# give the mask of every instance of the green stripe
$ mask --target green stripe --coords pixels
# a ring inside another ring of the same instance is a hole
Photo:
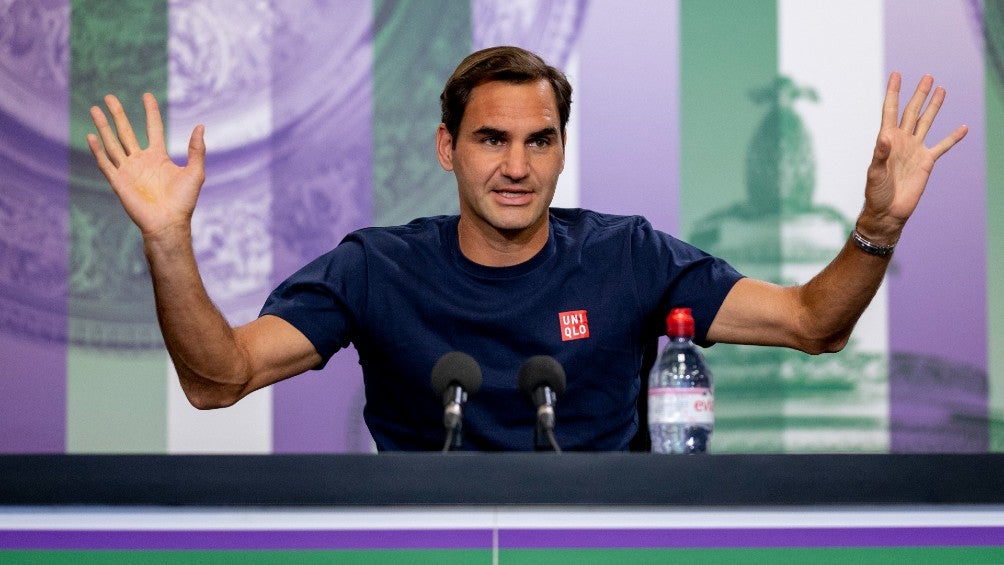
[[[744,217],[748,198],[747,160],[754,138],[760,148],[777,148],[778,138],[758,139],[768,108],[757,103],[750,94],[773,84],[778,73],[778,51],[777,8],[774,1],[712,2],[685,0],[681,2],[681,113],[681,225],[684,238],[732,262],[747,275],[770,280],[779,280],[780,264],[728,253],[713,231],[731,218]],[[780,416],[783,391],[777,375],[786,353],[772,349],[755,349],[719,345],[705,352],[715,377],[718,396],[716,411],[723,414],[747,412],[742,407],[756,397],[757,412],[765,417]],[[744,429],[725,420],[716,425],[714,445],[715,452],[749,449],[751,445]],[[759,220],[757,250],[769,257],[779,257],[781,249],[778,219]],[[771,430],[757,434],[756,450],[777,451],[783,449],[780,424]]]
[[[123,102],[144,147],[146,142],[141,93],[152,91],[166,108],[168,19],[166,0],[131,0],[127,1],[75,0],[71,3],[70,52],[71,153],[69,198],[71,214],[70,292],[68,301],[71,342],[68,358],[67,443],[68,452],[154,452],[166,450],[166,356],[159,341],[150,283],[138,230],[133,226],[96,167],[87,147],[84,134],[94,131],[87,108],[100,103],[105,93],[115,93]]]
[[[446,0],[375,0],[374,5],[373,143],[374,151],[374,224],[389,225],[404,223],[418,216],[449,213],[458,209],[455,182],[452,175],[443,171],[435,157],[435,131],[440,121],[439,98],[443,85],[461,59],[469,53],[472,41],[470,2]]]
[[[1004,451],[1004,272],[1000,267],[1004,262],[1004,162],[999,157],[1004,154],[1004,137],[1000,132],[1004,131],[1004,3],[987,1],[984,16],[987,33],[987,55],[985,59],[986,167],[988,251],[987,264],[994,267],[987,270],[988,332],[989,372],[988,376],[989,396],[988,401],[991,419],[990,438],[990,451]]]
[[[849,548],[743,549],[632,549],[576,550],[501,550],[498,561],[500,565],[552,565],[556,563],[574,563],[578,565],[661,565],[667,563],[705,565],[745,565],[751,563],[761,563],[801,565],[810,563],[814,565],[872,564],[893,565],[955,564],[962,563],[979,564],[1004,562],[1004,547],[921,547],[915,548]]]
[[[959,563],[984,564],[1004,562],[1004,547],[897,547],[892,548],[724,549],[568,549],[500,550],[497,563],[501,565],[553,565],[557,563],[574,563],[578,565],[661,565],[665,563],[721,565],[744,565],[748,563],[839,565],[846,563],[896,565],[954,564]],[[203,564],[225,563],[316,564],[447,565],[492,564],[492,551],[487,550],[339,550],[293,551],[271,550],[241,551],[0,551],[0,561],[6,564],[69,565],[161,564],[166,565],[198,563]]]
[[[702,219],[730,205],[746,201],[746,159],[748,148],[765,113],[764,108],[754,102],[749,93],[771,84],[777,75],[777,14],[774,0],[760,0],[748,2],[707,2],[700,0],[682,0],[681,5],[681,99],[680,122],[681,138],[682,232],[688,235],[698,230]]]

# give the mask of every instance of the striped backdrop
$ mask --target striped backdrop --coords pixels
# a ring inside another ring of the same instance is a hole
[[[555,204],[646,215],[656,226],[727,258],[750,275],[780,282],[802,282],[835,254],[858,213],[887,74],[899,69],[909,90],[928,71],[950,94],[931,137],[939,138],[963,122],[971,127],[968,138],[941,161],[895,255],[890,276],[842,354],[812,357],[781,350],[718,345],[707,351],[719,394],[715,451],[983,452],[1004,450],[1004,280],[1000,268],[1004,244],[1004,11],[1001,0],[701,1],[314,0],[246,2],[241,0],[0,0],[0,453],[234,453],[357,452],[373,449],[361,417],[361,377],[355,352],[340,352],[327,367],[262,390],[225,411],[198,412],[185,401],[159,336],[140,238],[94,165],[83,136],[92,130],[87,109],[109,91],[121,97],[136,125],[142,124],[141,93],[151,91],[163,102],[171,153],[183,161],[189,133],[198,122],[206,124],[208,178],[193,222],[197,257],[212,298],[234,324],[250,321],[275,284],[359,226],[399,224],[416,216],[456,212],[455,183],[435,160],[433,144],[441,85],[461,58],[475,48],[517,43],[566,70],[575,88],[567,162]]]

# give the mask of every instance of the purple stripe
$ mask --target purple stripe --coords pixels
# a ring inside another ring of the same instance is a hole
[[[771,528],[647,529],[530,529],[500,530],[499,545],[501,549],[547,548],[585,549],[614,548],[808,548],[831,547],[926,547],[977,546],[998,547],[1004,544],[1004,527],[939,527],[917,528]]]
[[[499,531],[498,541],[500,549],[552,548],[556,549],[697,548],[812,548],[835,547],[1001,547],[1004,539],[1004,527],[921,527],[917,528],[770,528],[649,529],[504,529]],[[0,530],[0,547],[5,549],[152,550],[201,550],[332,549],[355,550],[380,549],[475,549],[492,547],[492,531],[485,529],[432,529],[428,530],[259,530],[237,531],[173,530]]]
[[[659,229],[675,234],[679,231],[679,43],[679,17],[677,3],[658,0],[631,2],[603,0],[590,3],[578,48],[580,56],[578,84],[571,124],[580,131],[580,202],[582,206],[610,213],[643,214]]]
[[[983,61],[978,29],[964,2],[947,3],[931,0],[922,2],[888,0],[886,7],[886,68],[900,71],[904,76],[902,104],[924,72],[934,75],[938,84],[944,85],[949,93],[928,141],[931,145],[960,124],[969,124],[970,132],[966,139],[938,162],[919,208],[912,218],[896,251],[897,270],[890,278],[891,350],[937,355],[986,369],[986,249]]]
[[[1004,539],[1004,527],[922,527],[918,528],[770,528],[647,529],[504,529],[499,531],[498,542],[501,549],[551,548],[556,549],[739,548],[910,547],[1001,547]],[[492,547],[492,531],[487,529],[432,529],[428,530],[264,530],[232,531],[176,530],[0,530],[0,547],[5,549],[108,550],[287,550],[324,549],[349,550],[396,549],[487,549]]]
[[[332,248],[350,231],[372,223],[372,6],[368,0],[313,5],[309,11],[294,3],[277,5],[277,20],[290,29],[276,30],[272,47],[272,103],[273,121],[271,181],[272,185],[273,284],[278,284],[295,270]],[[276,385],[273,389],[273,448],[275,452],[334,452],[371,451],[369,436],[361,421],[361,372],[354,350],[337,354],[325,368]]]
[[[68,41],[69,4],[50,3],[46,7],[27,3],[6,6],[4,17],[8,19],[3,68],[0,72],[0,94],[6,98],[0,105],[0,226],[3,235],[0,239],[0,453],[60,453],[65,451],[66,433],[67,349],[67,296],[69,273],[69,112],[68,57],[58,56],[70,52]]]
[[[362,417],[363,396],[362,373],[355,349],[336,352],[322,371],[312,371],[273,386],[273,449],[275,453],[364,453],[373,451],[372,440]]]
[[[491,548],[493,533],[489,530],[444,530],[280,530],[216,531],[194,530],[96,530],[0,530],[0,548],[7,550],[20,549],[87,550],[288,550],[328,549],[345,550],[396,549],[468,549]]]
[[[45,341],[0,333],[0,359],[3,359],[0,374],[0,426],[0,453],[61,453],[65,451],[66,431],[66,387],[67,355],[65,341]],[[58,209],[66,210],[65,205]]]
[[[928,140],[931,145],[960,124],[969,124],[969,137],[939,161],[918,209],[911,219],[896,252],[892,271],[888,279],[891,366],[890,377],[891,450],[896,451],[981,451],[986,449],[986,395],[987,347],[985,165],[982,39],[968,2],[910,1],[886,0],[886,69],[903,73],[902,106],[922,75],[929,72],[949,93]]]

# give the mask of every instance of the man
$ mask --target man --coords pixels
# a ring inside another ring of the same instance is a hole
[[[558,442],[565,449],[626,449],[639,426],[636,407],[643,361],[652,351],[666,313],[675,305],[693,308],[699,341],[787,346],[811,353],[840,351],[881,282],[902,229],[918,203],[935,161],[967,134],[963,125],[929,149],[923,141],[946,95],[924,76],[898,119],[899,74],[890,76],[878,137],[865,188],[865,204],[846,246],[824,270],[803,286],[783,287],[743,277],[725,263],[652,228],[645,219],[549,208],[564,162],[565,128],[570,112],[571,88],[563,75],[530,52],[510,46],[474,52],[460,64],[441,94],[443,119],[436,136],[438,160],[457,180],[460,215],[418,219],[405,226],[359,230],[275,289],[256,321],[232,329],[209,300],[198,272],[191,243],[191,218],[204,177],[203,125],[192,131],[186,167],[178,167],[167,158],[159,109],[152,95],[144,95],[149,147],[141,149],[119,102],[112,95],[105,98],[118,135],[97,106],[90,111],[99,134],[87,136],[95,160],[143,235],[163,335],[187,397],[199,409],[229,406],[253,391],[324,364],[335,351],[353,342],[363,365],[367,399],[364,416],[379,449],[437,449],[443,444],[442,408],[428,381],[438,356],[456,350],[474,355],[484,371],[484,385],[465,408],[465,447],[486,450],[533,448],[534,412],[516,389],[516,374],[523,359],[542,354],[554,356],[568,372],[568,386],[560,402]]]

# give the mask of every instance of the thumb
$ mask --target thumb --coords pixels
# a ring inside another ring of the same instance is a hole
[[[885,161],[890,156],[892,142],[887,133],[880,133],[877,139],[873,155],[873,161]]]
[[[188,147],[188,159],[187,166],[194,167],[200,171],[204,171],[206,150],[204,139],[205,126],[200,124],[193,130]]]

